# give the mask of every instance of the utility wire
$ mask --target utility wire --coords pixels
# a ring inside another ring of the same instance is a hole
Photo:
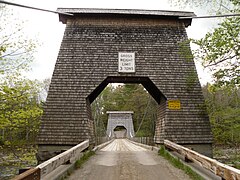
[[[43,9],[30,6],[28,6],[20,4],[10,2],[6,1],[0,0],[0,3],[9,5],[21,7],[31,9],[42,11],[53,13],[66,15],[73,16],[73,14],[64,12],[53,11],[51,10]],[[206,16],[195,16],[183,17],[179,17],[179,19],[193,19],[208,18],[212,18],[225,17],[229,17],[240,16],[240,14],[227,14],[223,15],[216,15],[210,16],[212,15]]]
[[[0,1],[0,3],[14,6],[25,8],[36,10],[48,12],[57,14],[61,14],[71,16],[73,16],[73,14],[62,12],[55,11],[43,9],[29,6],[24,5],[10,2],[5,1],[1,0]]]
[[[240,14],[226,14],[222,15],[214,15],[202,16],[198,16],[184,17],[180,17],[177,19],[193,19],[208,18],[214,18],[225,17],[229,17],[240,16]]]
[[[9,5],[21,7],[31,9],[42,11],[53,13],[67,15],[72,16],[74,15],[70,13],[62,12],[54,11],[40,8],[32,7],[33,6],[28,6],[20,4],[10,2],[6,1],[0,0],[0,3]],[[212,15],[206,16],[195,16],[183,17],[179,17],[179,19],[193,19],[208,18],[212,18],[225,17],[229,17],[240,16],[240,14],[227,14],[223,15],[216,15],[210,16]]]

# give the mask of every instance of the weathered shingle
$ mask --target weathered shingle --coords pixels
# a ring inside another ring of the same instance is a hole
[[[162,143],[165,138],[182,144],[197,143],[212,143],[212,137],[209,120],[207,116],[200,84],[197,75],[195,65],[192,58],[185,53],[190,51],[189,44],[186,44],[187,38],[184,22],[180,20],[167,17],[157,20],[151,16],[147,18],[142,16],[136,17],[128,17],[117,19],[113,17],[104,18],[95,16],[93,17],[85,16],[87,17],[69,17],[65,32],[55,67],[43,116],[38,142],[41,145],[53,144],[72,145],[76,144],[87,139],[94,141],[93,128],[90,105],[93,96],[92,93],[98,93],[107,83],[108,78],[119,78],[119,81],[124,79],[133,78],[136,80],[143,78],[148,79],[152,83],[144,82],[144,85],[155,93],[155,99],[159,99],[159,103],[158,121],[156,122],[155,143]],[[118,52],[135,52],[136,73],[124,74],[118,73]],[[177,110],[168,109],[168,100],[179,99],[181,103],[181,109]],[[116,10],[108,10],[104,11],[76,9],[76,13],[92,13],[92,11],[99,13],[116,12]],[[158,14],[164,13],[152,11],[135,11],[128,10],[120,12],[127,13]],[[61,10],[65,12],[73,12],[73,9]],[[177,16],[182,16],[181,12],[178,12]]]

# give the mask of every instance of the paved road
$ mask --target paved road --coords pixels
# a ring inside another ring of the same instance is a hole
[[[68,179],[71,180],[134,180],[186,180],[191,179],[180,170],[175,168],[171,165],[164,159],[155,153],[145,149],[132,143],[125,139],[116,139],[110,144],[101,150],[96,153],[89,161],[85,163],[83,167],[75,171]]]

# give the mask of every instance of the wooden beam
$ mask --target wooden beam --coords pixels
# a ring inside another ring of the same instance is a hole
[[[23,173],[22,173],[11,180],[40,180],[40,169],[38,168],[32,168],[28,170]]]
[[[87,140],[83,142],[60,154],[46,161],[34,168],[30,169],[27,171],[15,177],[13,180],[39,180],[46,176],[48,174],[53,171],[61,165],[67,162],[71,162],[72,163],[76,161],[81,156],[81,152],[89,147],[89,140]]]
[[[167,148],[171,149],[184,156],[185,158],[197,163],[204,168],[223,178],[223,179],[232,180],[236,180],[240,179],[240,170],[224,164],[216,160],[203,155],[196,152],[187,148],[172,142],[168,140],[164,140],[164,146]]]
[[[72,159],[76,159],[76,156],[79,156],[81,152],[87,148],[88,148],[89,144],[89,140],[87,140],[83,142],[64,152],[44,162],[36,167],[37,169],[38,167],[41,171],[41,178],[42,178],[54,170],[61,165]]]

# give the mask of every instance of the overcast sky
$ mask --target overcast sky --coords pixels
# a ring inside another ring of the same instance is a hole
[[[27,75],[33,79],[40,79],[51,78],[63,35],[65,26],[58,19],[58,15],[56,14],[44,12],[33,10],[17,7],[9,6],[13,9],[14,13],[18,15],[19,18],[26,22],[24,27],[24,31],[32,37],[36,37],[39,41],[41,45],[37,50],[37,53],[35,53],[35,60],[32,66],[32,71]],[[54,1],[46,0],[37,1],[29,0],[7,0],[9,1],[25,5],[51,10],[55,10],[60,7],[67,8],[100,8],[123,9],[138,9],[161,10],[178,10],[191,11],[198,15],[204,15],[208,14],[204,10],[192,7],[188,7],[184,9],[180,9],[176,7],[170,5],[168,0],[146,0],[148,1],[130,0],[132,1],[126,0],[117,1],[109,0],[87,0],[83,1],[69,0],[58,0]],[[204,36],[216,23],[216,19],[198,19],[193,21],[191,26],[187,28],[188,38],[200,38]],[[203,85],[208,81],[210,81],[210,76],[208,72],[203,70],[200,66],[200,64],[197,64],[197,68],[200,80]]]

